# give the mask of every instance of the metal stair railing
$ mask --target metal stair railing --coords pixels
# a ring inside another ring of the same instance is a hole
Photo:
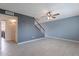
[[[35,19],[35,22],[34,24],[44,35],[45,31],[45,30],[42,26],[36,19],[37,18],[33,18]]]

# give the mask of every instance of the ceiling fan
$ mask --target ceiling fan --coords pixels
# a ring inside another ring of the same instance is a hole
[[[57,18],[55,17],[61,14],[60,13],[56,13],[53,11],[49,11],[47,12],[40,17],[39,18],[35,17],[35,18],[39,20],[44,17],[47,17],[49,19],[47,20],[53,19]]]
[[[46,15],[48,18],[49,19],[57,18],[55,17],[61,14],[59,13],[55,13],[54,15],[52,11],[48,11],[46,14]]]
[[[42,16],[38,19],[45,17],[47,17],[49,19],[55,19],[56,17],[57,16],[61,14],[59,13],[54,13],[54,11],[49,11],[47,12]]]

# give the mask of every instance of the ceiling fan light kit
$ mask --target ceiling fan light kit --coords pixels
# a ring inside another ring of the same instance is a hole
[[[48,16],[48,18],[47,16],[48,20],[53,19],[53,18]]]

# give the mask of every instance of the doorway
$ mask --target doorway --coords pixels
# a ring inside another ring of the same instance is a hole
[[[0,29],[0,34],[1,38],[0,36],[1,41],[1,45],[2,45],[2,41],[7,41],[5,42],[9,41],[12,42],[17,43],[17,26],[18,18],[14,16],[4,15],[5,14],[0,14],[0,25],[1,31]]]

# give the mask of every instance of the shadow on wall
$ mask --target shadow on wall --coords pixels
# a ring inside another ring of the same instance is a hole
[[[47,25],[47,27],[45,35],[51,37],[63,38],[68,39],[75,40],[79,41],[79,16],[75,16],[67,18],[54,21],[50,22],[42,23],[45,25]]]

